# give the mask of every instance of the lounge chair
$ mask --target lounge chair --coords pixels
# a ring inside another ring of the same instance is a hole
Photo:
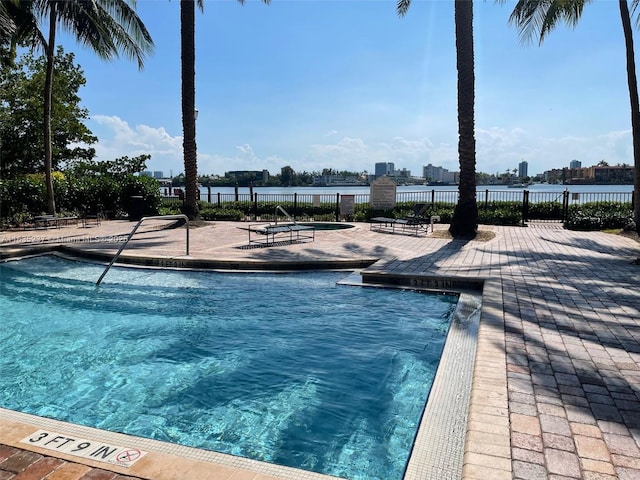
[[[311,226],[294,223],[277,223],[275,224],[253,224],[246,227],[238,227],[248,231],[249,237],[249,244],[260,244],[264,246],[269,246],[281,243],[286,244],[300,243],[308,241],[313,242],[315,238],[315,228]]]
[[[414,204],[413,213],[401,218],[407,221],[410,225],[414,225],[423,226],[426,230],[426,227],[429,223],[429,218],[425,217],[425,214],[428,208],[428,205],[423,203]]]
[[[381,217],[375,217],[370,220],[370,230],[384,231],[390,233],[409,233],[417,236],[422,228],[426,231],[429,219],[423,216],[429,205],[420,203],[414,205],[413,213],[401,218]]]

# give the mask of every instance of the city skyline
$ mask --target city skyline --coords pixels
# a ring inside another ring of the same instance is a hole
[[[196,20],[196,87],[198,159],[199,174],[223,174],[225,170],[278,170],[285,165],[297,171],[314,171],[326,168],[355,171],[369,170],[376,162],[392,162],[419,174],[425,164],[439,164],[451,171],[458,170],[456,86],[453,4],[434,0],[414,2],[405,18],[396,17],[394,2],[309,2],[296,0],[265,5],[260,2],[206,1]],[[584,164],[633,162],[623,37],[616,2],[595,2],[585,7],[582,20],[574,30],[560,24],[542,45],[521,43],[516,29],[507,22],[514,3],[475,2],[476,112],[477,171],[490,173],[503,172],[526,160],[533,175],[577,159]],[[151,153],[148,170],[183,172],[180,103],[179,2],[138,1],[138,12],[155,39],[156,51],[142,72],[124,59],[106,64],[61,34],[66,51],[73,51],[88,80],[80,95],[92,118],[86,123],[101,141],[95,146],[100,160]]]
[[[340,172],[346,172],[350,174],[358,175],[366,173],[370,177],[388,176],[410,178],[421,178],[434,181],[441,181],[453,184],[460,171],[451,171],[439,165],[428,164],[422,166],[421,172],[412,172],[402,167],[396,169],[394,162],[380,162],[375,164],[373,169],[356,170],[352,171],[344,170],[334,170],[330,173],[325,173],[329,169],[325,168],[313,171],[299,171],[295,173],[307,173],[317,175],[336,175]],[[507,169],[503,172],[490,172],[476,171],[477,174],[485,175],[496,178],[505,178],[532,179],[536,177],[545,177],[549,175],[555,175],[561,171],[582,170],[586,171],[595,168],[620,167],[634,168],[630,164],[607,165],[592,165],[583,167],[580,161],[574,159],[569,162],[568,166],[562,166],[534,174],[530,174],[528,170],[528,162],[523,161],[518,164],[517,168]],[[141,174],[159,179],[168,179],[185,174],[182,171],[175,176],[172,171],[167,173],[161,170],[153,170],[145,169]],[[239,170],[244,173],[251,172],[266,173],[271,176],[280,174],[280,171],[274,172],[264,169],[256,170]],[[234,175],[237,171],[227,171],[212,176],[221,178],[229,174]],[[210,176],[205,173],[198,176]]]

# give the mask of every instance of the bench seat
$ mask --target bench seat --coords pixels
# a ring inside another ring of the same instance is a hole
[[[36,229],[47,229],[50,227],[60,228],[61,225],[67,225],[72,222],[77,225],[79,217],[75,216],[58,217],[51,215],[33,216],[29,221],[25,223],[24,227],[25,229],[31,226]]]

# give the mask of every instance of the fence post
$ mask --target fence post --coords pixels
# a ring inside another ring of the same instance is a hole
[[[238,188],[238,184],[236,183],[234,187],[235,201],[236,202],[240,201],[239,200]]]
[[[338,222],[340,221],[339,216],[339,212],[340,212],[339,208],[340,204],[340,194],[338,193],[336,193],[336,205],[335,214],[336,222]]]
[[[431,194],[431,208],[433,209],[435,206],[435,189],[432,189]]]
[[[257,221],[257,217],[258,205],[257,207],[258,201],[258,194],[257,192],[252,196],[253,198],[253,220],[256,221]]]
[[[522,216],[522,226],[525,226],[525,224],[528,220],[529,202],[529,191],[527,190],[523,190],[523,195]]]
[[[210,185],[208,186],[207,187],[207,200],[210,205],[211,203],[211,189]]]
[[[562,219],[565,223],[568,219],[569,199],[569,192],[567,188],[563,193],[563,212]]]
[[[297,192],[294,192],[293,212],[293,218],[295,219],[297,215]]]
[[[485,209],[489,208],[488,207],[489,191],[489,189],[486,189],[485,192]]]
[[[217,192],[217,204],[218,208],[221,208],[221,193],[219,192]]]

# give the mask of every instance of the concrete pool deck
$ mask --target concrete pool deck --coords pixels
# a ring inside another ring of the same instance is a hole
[[[463,479],[536,479],[541,478],[640,479],[640,266],[631,263],[640,255],[640,244],[623,237],[597,232],[570,232],[554,224],[530,224],[528,228],[489,226],[497,237],[487,242],[454,241],[426,235],[414,236],[370,231],[368,224],[357,224],[354,229],[316,232],[315,242],[249,249],[247,233],[236,223],[216,222],[190,229],[190,257],[185,257],[185,229],[154,231],[152,224],[134,237],[123,256],[162,259],[161,266],[187,266],[190,261],[215,261],[206,267],[259,269],[277,263],[293,270],[314,262],[327,265],[372,264],[366,271],[392,275],[484,280],[483,301],[465,443]],[[176,456],[162,457],[162,468],[144,459],[129,469],[106,467],[102,464],[50,457],[51,453],[34,447],[27,450],[17,441],[32,432],[19,422],[0,423],[0,480],[45,478],[18,473],[16,457],[41,456],[33,465],[63,464],[85,473],[74,476],[54,476],[46,478],[116,478],[116,474],[151,479],[273,479],[278,477],[254,471],[221,467],[203,462],[188,462]],[[116,252],[121,236],[129,233],[133,223],[116,221],[85,229],[71,226],[48,230],[0,232],[0,255],[24,251],[27,245],[42,247],[61,242],[83,252]]]

